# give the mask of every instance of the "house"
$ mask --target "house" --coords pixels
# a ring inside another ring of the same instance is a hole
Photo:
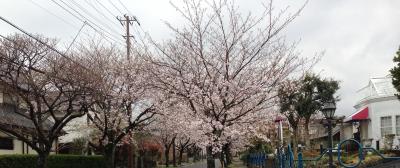
[[[5,126],[21,128],[25,128],[28,129],[32,127],[31,122],[21,115],[19,115],[13,111],[15,108],[15,106],[10,104],[7,102],[7,98],[1,93],[0,94],[0,125]],[[27,144],[8,134],[0,131],[0,155],[3,154],[33,154],[36,152],[30,148]]]
[[[14,129],[20,131],[26,131],[27,135],[30,130],[34,128],[33,122],[25,117],[23,113],[24,110],[20,107],[13,104],[9,96],[1,92],[0,93],[0,125],[4,127],[9,127],[10,129]],[[25,143],[15,137],[4,132],[0,131],[0,155],[5,154],[36,154],[36,152]],[[48,119],[44,124],[45,127],[52,123]],[[18,110],[22,113],[17,113],[16,110]],[[56,151],[55,147],[53,151]],[[56,145],[53,146],[56,147]]]
[[[328,134],[327,121],[323,119],[313,119],[315,120],[311,120],[309,127],[309,133],[311,144],[311,148],[314,149],[318,149],[322,146],[320,146],[321,144],[324,148],[328,146]],[[346,123],[342,122],[344,118],[345,117],[336,117],[334,121],[337,123],[333,124],[332,133],[333,139],[332,137],[333,143],[333,145],[335,145],[342,141],[346,139],[349,139],[353,137],[352,128],[353,127],[351,123]]]
[[[371,78],[367,86],[364,87],[357,91],[358,99],[354,107],[356,112],[346,118],[343,122],[352,123],[355,127],[354,133],[354,138],[364,144],[378,149],[384,147],[385,136],[392,134],[395,135],[393,147],[399,146],[400,128],[400,102],[395,95],[397,92],[393,86],[391,76],[379,78]]]

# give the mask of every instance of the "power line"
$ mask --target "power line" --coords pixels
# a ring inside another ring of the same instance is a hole
[[[84,23],[80,29],[79,30],[75,37],[69,46],[64,53],[67,53],[70,48],[74,43],[77,38],[84,27],[87,23],[88,22],[84,22]]]
[[[116,10],[120,12],[121,15],[125,14],[118,8],[116,6],[111,0],[108,0],[108,1]]]
[[[75,28],[80,28],[70,22],[59,16],[49,10],[37,3],[33,0],[30,0],[30,2],[43,10],[44,10],[50,14],[56,17],[61,20],[65,23],[69,25],[70,25]]]
[[[21,64],[18,63],[14,61],[7,59],[5,58],[8,57],[4,54],[0,52],[0,53],[3,57],[0,58],[1,59],[2,59],[6,61],[17,65],[21,65]],[[25,67],[33,70],[40,73],[45,74],[45,72],[39,69],[35,68],[31,66],[28,66],[24,64],[23,63],[22,66],[24,66]],[[1,36],[2,38],[7,40],[8,41],[18,45],[20,44],[16,43],[13,39],[12,41],[11,39],[0,34],[0,38]]]
[[[147,33],[147,32],[144,31],[140,24],[139,24],[136,26],[140,28],[139,29],[139,31],[138,29],[134,29],[134,30],[137,34],[138,35],[140,40],[139,40],[143,45],[144,48],[145,46],[146,45],[144,41],[145,41],[145,39],[140,32],[140,30],[139,32],[140,29],[145,35],[146,37]],[[128,13],[133,16],[132,12],[131,12],[121,0],[118,0],[119,3],[127,12]]]
[[[35,2],[33,1],[35,0],[29,0],[31,3],[45,11],[50,14],[59,19],[65,23],[69,25],[74,28],[79,29],[79,27],[66,20],[58,15],[52,12],[39,4]],[[104,39],[111,43],[113,42],[109,40],[111,39],[106,38]],[[82,21],[79,17],[78,20],[83,22],[84,25],[85,23],[85,21]],[[89,36],[90,35],[86,32],[82,32],[85,34]],[[96,32],[100,34],[100,33],[96,31]],[[88,24],[87,21],[86,24]],[[70,38],[73,39],[73,37]]]
[[[87,70],[88,70],[87,68],[74,60],[67,56],[48,44],[42,41],[38,38],[32,35],[26,31],[14,24],[8,20],[1,16],[0,15],[0,20],[4,21],[5,22],[18,30],[31,38],[35,40],[43,45],[44,45],[61,56],[70,61],[82,67]]]
[[[127,12],[128,13],[133,16],[132,12],[131,12],[121,0],[118,0],[119,3]],[[138,25],[140,29],[140,31],[141,29],[143,33],[147,34],[148,33],[144,31],[140,24],[138,24]]]
[[[98,4],[104,8],[113,18],[117,16],[115,15],[105,6],[99,1],[97,0],[95,0],[97,4]]]
[[[98,0],[95,0],[95,2],[103,8],[107,13],[113,17],[114,17],[114,14],[110,11],[112,10],[110,10]],[[141,40],[139,41],[141,41],[143,45],[145,45],[144,43],[144,39],[140,33],[139,31],[135,30]],[[136,17],[133,18],[136,20],[141,31],[145,33],[143,34],[147,34],[140,25],[140,24],[136,18]],[[129,13],[133,16],[131,13],[125,6],[122,2],[123,1],[119,1],[119,2],[127,11]],[[103,14],[102,14],[103,16],[105,15]],[[122,13],[121,10],[120,12]],[[106,15],[105,17],[107,18]],[[136,41],[135,38],[134,40]],[[87,1],[89,0],[85,0]],[[118,17],[117,18],[118,20]],[[125,36],[126,38],[126,35]]]
[[[132,13],[121,0],[118,0],[119,4],[131,15],[134,15]]]
[[[114,26],[111,26],[108,24],[104,22],[100,19],[99,19],[90,12],[84,7],[82,6],[78,3],[77,4],[74,0],[72,0],[68,2],[71,2],[77,7],[84,13],[99,23],[106,27],[112,32],[113,32],[116,30],[112,27]]]
[[[87,21],[93,25],[97,27],[104,32],[108,34],[112,37],[116,39],[113,40],[117,39],[119,39],[114,36],[114,35],[104,29],[100,26],[99,26],[95,23],[83,15],[78,11],[75,9],[70,5],[63,0],[59,0],[70,9],[72,10]]]
[[[79,17],[77,16],[72,12],[68,9],[63,6],[54,0],[52,0],[55,4],[61,8],[66,11],[74,17],[79,20],[83,22],[85,22],[85,20],[83,20]],[[105,38],[107,38],[115,42],[116,42],[118,41],[114,41],[116,40],[109,37],[95,28],[90,24],[88,23],[87,25],[89,26],[97,32],[102,36]]]
[[[97,32],[102,36],[107,39],[107,38],[117,43],[122,44],[122,43],[117,40],[116,40],[105,34],[98,29],[93,26],[91,22],[89,23],[87,23],[87,25]],[[58,1],[52,0],[55,4],[70,14],[77,19],[83,22],[85,22],[85,20],[83,20],[78,16],[62,5],[57,2]]]
[[[118,0],[118,2],[119,2],[121,6],[123,6],[126,11],[131,15],[133,16],[132,12],[131,12],[121,0]],[[148,33],[144,31],[141,25],[142,24],[139,24],[137,25],[142,32],[146,35]],[[140,39],[143,39],[141,36],[140,32],[138,31],[137,30],[138,35],[142,38]]]
[[[84,1],[98,13],[101,15],[107,20],[111,23],[113,23],[117,25],[115,22],[108,17],[102,12],[93,4],[87,0]],[[111,17],[114,18],[114,17],[115,16]]]
[[[10,63],[14,64],[18,66],[22,66],[26,68],[30,69],[36,72],[43,74],[47,76],[56,78],[57,79],[61,80],[65,82],[70,82],[70,81],[66,79],[55,75],[51,73],[49,75],[46,71],[33,67],[32,65],[28,66],[29,65],[19,63],[12,60],[5,58],[8,56],[0,52],[0,55],[4,57],[0,57],[0,59],[2,59]],[[11,39],[0,34],[0,37],[7,40],[7,41],[11,42],[15,45],[21,46],[22,45],[18,43]],[[77,64],[82,67],[86,70],[88,70],[88,69],[80,64]]]

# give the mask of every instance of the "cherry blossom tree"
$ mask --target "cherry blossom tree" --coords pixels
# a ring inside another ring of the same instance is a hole
[[[298,97],[295,95],[299,92],[301,83],[297,80],[289,79],[282,83],[279,90],[280,94],[279,93],[280,100],[279,98],[280,111],[285,117],[287,120],[292,130],[293,138],[293,145],[296,147],[298,144],[299,133],[299,129],[302,119],[302,118],[301,114],[297,112],[297,108],[302,108],[296,104]],[[297,148],[293,148],[294,150],[294,154],[297,155]]]
[[[0,130],[18,138],[38,153],[38,159],[37,166],[40,168],[45,168],[48,155],[53,151],[54,143],[61,135],[65,133],[63,130],[67,123],[76,118],[83,116],[87,112],[86,95],[90,94],[92,81],[86,80],[88,76],[93,76],[92,73],[68,57],[57,52],[55,48],[55,40],[39,36],[35,36],[36,39],[23,35],[16,34],[4,38],[0,40],[0,80],[3,96],[4,104],[0,120]]]
[[[266,109],[277,105],[278,86],[300,66],[304,64],[305,60],[300,58],[295,50],[295,45],[288,45],[279,33],[301,12],[299,11],[284,18],[285,11],[280,11],[275,15],[272,3],[266,4],[264,12],[259,16],[255,16],[250,13],[246,15],[241,14],[233,1],[184,1],[183,7],[176,7],[177,11],[181,13],[187,24],[182,28],[177,28],[167,22],[167,24],[174,33],[174,38],[162,44],[155,43],[158,52],[152,60],[154,68],[155,83],[160,90],[180,98],[187,103],[193,118],[201,122],[200,130],[203,134],[203,142],[207,147],[208,168],[215,167],[213,155],[221,151],[231,133],[235,133],[235,124],[248,122],[244,120],[254,117],[265,116],[274,114]]]
[[[96,79],[97,83],[94,87],[96,91],[91,97],[90,101],[89,112],[87,115],[89,122],[89,128],[92,128],[90,140],[90,145],[103,153],[107,162],[107,167],[112,168],[115,166],[115,150],[117,145],[123,140],[129,140],[129,138],[125,138],[136,130],[141,130],[150,123],[152,118],[156,115],[158,106],[162,105],[162,101],[158,96],[156,92],[152,92],[148,84],[150,79],[146,70],[146,65],[145,61],[141,59],[141,54],[134,49],[135,56],[131,61],[127,61],[121,51],[114,47],[110,47],[101,43],[93,42],[87,47],[82,47],[79,52],[82,56],[81,62],[84,62],[88,68],[97,73]]]
[[[169,105],[165,106],[161,111],[163,111],[162,115],[156,116],[152,125],[148,128],[150,132],[154,135],[159,138],[164,147],[164,153],[165,163],[168,167],[169,163],[169,156],[170,150],[179,150],[179,156],[178,160],[181,164],[183,151],[190,145],[189,143],[191,138],[199,139],[197,132],[197,128],[195,128],[197,122],[189,114],[184,111],[191,110],[184,104],[180,103],[180,100],[169,97]],[[174,166],[176,166],[176,158],[175,153],[173,157],[174,162]],[[176,144],[178,145],[176,148]]]
[[[173,114],[169,114],[166,116],[157,116],[154,123],[152,123],[151,128],[150,127],[152,133],[158,138],[160,142],[163,146],[164,151],[163,151],[165,162],[165,164],[168,168],[169,162],[169,156],[171,148],[175,142],[176,137],[178,133],[178,131],[175,127],[177,122],[179,123],[180,122],[174,119],[176,119],[174,115]],[[171,149],[174,150],[176,149]]]
[[[183,157],[183,153],[193,144],[191,140],[191,137],[183,134],[184,135],[180,134],[177,139],[178,139],[178,143],[177,150],[179,151],[178,164],[178,165],[182,165]]]

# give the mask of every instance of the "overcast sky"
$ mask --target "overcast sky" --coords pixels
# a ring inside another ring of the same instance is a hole
[[[301,14],[284,32],[289,42],[300,41],[298,49],[302,52],[302,56],[312,56],[316,53],[325,51],[324,56],[315,69],[321,76],[334,78],[341,81],[341,87],[339,94],[342,100],[338,104],[337,115],[348,115],[355,112],[353,106],[357,100],[355,91],[368,84],[369,78],[386,76],[389,69],[393,66],[392,59],[400,44],[400,0],[394,0],[310,0]],[[134,26],[135,36],[144,35],[143,31],[147,32],[156,39],[163,39],[169,36],[170,32],[163,22],[168,21],[176,25],[181,23],[179,15],[167,0],[64,0],[65,4],[58,0],[11,0],[0,0],[0,16],[4,17],[31,33],[36,33],[60,39],[61,45],[68,46],[82,25],[82,22],[60,7],[55,2],[67,8],[67,4],[78,10],[84,9],[95,15],[96,19],[89,19],[105,29],[113,29],[107,36],[123,44],[123,38],[119,35],[125,31],[114,16],[129,12],[138,18],[141,24],[141,28]],[[238,4],[244,12],[250,10],[256,12],[262,9],[260,4],[266,1],[258,0],[236,0]],[[305,2],[301,0],[275,0],[277,10],[289,6],[290,11],[295,11]],[[3,22],[0,22],[0,34],[6,35],[17,31]],[[79,38],[84,38],[87,34],[91,35],[94,31],[89,27],[85,26]],[[179,7],[179,1],[173,0]],[[96,9],[103,14],[97,13]],[[82,17],[76,14],[80,19]]]

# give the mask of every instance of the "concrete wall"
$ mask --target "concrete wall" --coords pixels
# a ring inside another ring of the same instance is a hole
[[[340,138],[341,141],[353,138],[353,125],[350,123],[342,123],[340,133],[341,137]]]

